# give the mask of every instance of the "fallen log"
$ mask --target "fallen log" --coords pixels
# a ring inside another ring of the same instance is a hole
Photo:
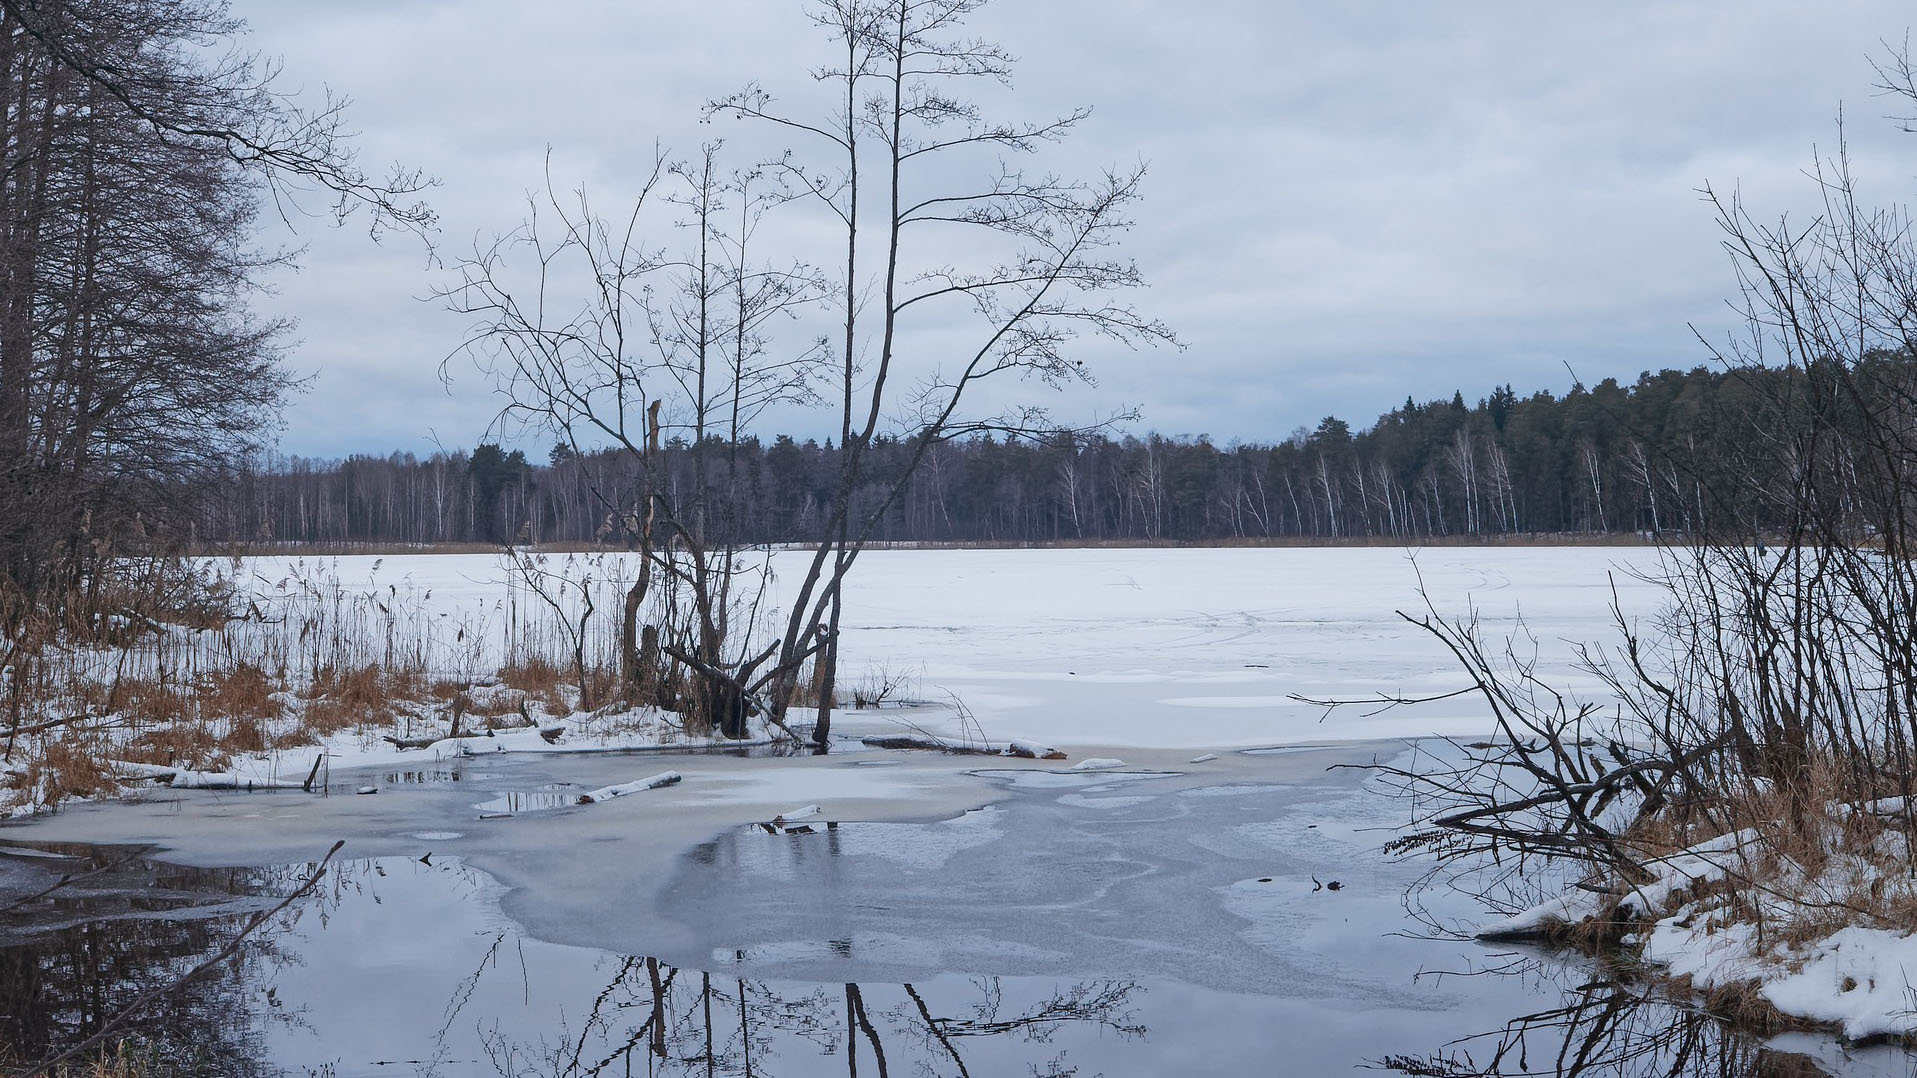
[[[109,759],[106,766],[119,777],[161,781],[176,789],[245,790],[275,788],[310,788],[310,779],[305,782],[290,778],[251,778],[232,771],[218,772],[201,771],[170,765],[159,765]]]
[[[679,783],[682,777],[676,772],[668,771],[646,778],[627,783],[604,787],[579,795],[577,804],[588,805],[633,793],[655,789]]]
[[[382,739],[400,749],[424,749],[445,741],[495,737],[497,731],[491,728],[474,731],[456,731],[443,735],[426,735],[408,738],[401,738],[390,735],[383,735]],[[538,728],[541,736],[551,743],[555,742],[564,731],[563,724]],[[499,728],[505,730],[529,729],[537,726],[536,722],[528,721],[518,726]]]
[[[951,742],[929,737],[895,736],[870,736],[862,739],[862,744],[872,748],[937,751],[963,755],[1000,755],[999,751],[991,748]]]
[[[10,727],[0,731],[0,738],[13,739],[19,736],[41,733],[61,727],[84,722],[95,717],[86,710],[76,715],[52,719],[33,724]],[[99,727],[98,729],[105,729],[113,727]]]
[[[381,739],[400,749],[424,749],[442,740],[448,740],[449,738],[435,735],[407,738],[401,738],[385,734]],[[461,737],[480,736],[473,734],[462,734],[457,736]]]
[[[180,769],[176,766],[162,765],[120,760],[106,760],[106,767],[119,778],[147,779],[168,780]]]
[[[1054,748],[1034,743],[1014,740],[1010,742],[1004,751],[1004,755],[1029,759],[1062,760],[1067,758],[1067,754]]]
[[[249,778],[234,772],[209,772],[179,769],[167,781],[169,786],[176,789],[241,790],[279,788],[302,788],[302,781],[295,779],[263,779]]]

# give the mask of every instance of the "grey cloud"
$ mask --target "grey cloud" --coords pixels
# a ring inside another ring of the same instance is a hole
[[[1022,57],[1015,93],[994,103],[1031,117],[1091,104],[1096,114],[1049,162],[1068,174],[1144,158],[1152,173],[1128,251],[1154,283],[1139,302],[1174,324],[1191,348],[1178,357],[1093,347],[1100,386],[1049,398],[1060,414],[1082,418],[1125,403],[1144,407],[1146,428],[1270,440],[1332,412],[1360,424],[1399,402],[1511,382],[1521,391],[1568,386],[1567,364],[1588,381],[1705,359],[1687,324],[1715,334],[1730,326],[1722,301],[1732,284],[1698,185],[1741,186],[1755,206],[1804,209],[1812,145],[1830,148],[1838,104],[1845,102],[1857,167],[1880,198],[1901,198],[1917,165],[1917,145],[1882,121],[1866,57],[1905,33],[1907,7],[1886,2],[1544,4],[1306,3],[1001,0],[977,24]],[[367,160],[403,159],[438,174],[447,249],[517,222],[551,147],[556,178],[616,200],[644,175],[658,142],[684,154],[711,136],[753,139],[740,125],[698,125],[699,103],[753,79],[803,101],[813,39],[795,3],[743,0],[711,5],[441,3],[313,4],[240,0],[235,9],[300,80],[349,91]],[[471,444],[496,407],[475,375],[461,370],[449,397],[435,374],[464,327],[419,297],[434,283],[415,248],[305,226],[306,265],[262,308],[301,319],[295,366],[319,373],[283,437],[287,450],[323,454],[421,447],[429,424],[448,445]]]

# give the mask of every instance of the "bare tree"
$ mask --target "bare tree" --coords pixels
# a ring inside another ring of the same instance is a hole
[[[10,56],[65,73],[63,81],[107,100],[118,114],[135,121],[150,139],[221,158],[266,185],[282,212],[298,209],[307,191],[324,191],[339,221],[364,210],[373,233],[395,226],[426,238],[436,224],[433,210],[418,197],[436,182],[418,170],[396,163],[379,179],[361,169],[347,124],[348,100],[327,92],[316,106],[306,106],[279,89],[280,64],[252,51],[229,49],[212,62],[187,58],[190,51],[234,40],[245,26],[229,15],[226,0],[165,4],[142,0],[0,0],[0,23],[5,26]]]
[[[867,540],[935,443],[987,431],[1025,435],[1054,433],[1058,427],[1036,406],[996,414],[972,411],[974,392],[984,382],[1031,377],[1053,384],[1090,380],[1082,359],[1071,356],[1073,341],[1086,333],[1129,343],[1174,343],[1170,329],[1111,298],[1143,283],[1136,266],[1113,255],[1145,176],[1142,164],[1080,183],[1011,164],[1067,137],[1088,117],[1089,109],[1031,124],[992,119],[964,96],[966,84],[1008,84],[1013,60],[999,45],[965,36],[965,22],[985,0],[822,0],[809,10],[836,57],[815,75],[837,101],[823,116],[790,113],[759,84],[708,104],[708,113],[758,120],[789,134],[800,145],[771,165],[843,241],[837,272],[838,322],[829,398],[839,415],[839,479],[816,549],[794,590],[775,662],[757,680],[779,712],[791,703],[803,667],[815,667],[815,743],[823,748],[830,729],[844,580]],[[868,503],[853,503],[884,422],[899,414],[907,450],[889,488]],[[970,317],[965,343],[908,363],[905,341],[920,319]],[[972,251],[984,251],[971,266],[959,264]]]
[[[428,182],[401,169],[386,181],[370,180],[353,162],[342,100],[304,111],[275,88],[276,67],[242,51],[216,52],[243,29],[220,2],[0,0],[0,381],[0,501],[10,507],[0,528],[0,585],[60,619],[74,606],[65,597],[97,590],[112,550],[190,526],[181,497],[189,481],[225,468],[271,428],[290,383],[273,344],[282,326],[254,318],[245,305],[255,277],[284,256],[248,246],[263,194],[288,212],[310,186],[327,189],[338,212],[369,205],[377,227],[431,228],[431,211],[407,199]]]
[[[284,261],[283,253],[252,248],[254,221],[268,197],[286,214],[314,187],[327,189],[337,212],[368,205],[377,225],[430,229],[431,213],[407,199],[427,182],[402,170],[386,181],[371,180],[354,166],[340,100],[306,112],[275,88],[276,67],[242,51],[219,51],[243,29],[220,2],[3,0],[0,4],[0,506],[0,621],[15,662],[33,653],[34,641],[98,628],[121,555],[163,553],[190,535],[197,521],[195,496],[269,434],[294,383],[281,367],[276,343],[283,325],[255,317],[246,304],[260,271]]]
[[[679,703],[649,684],[664,657],[697,687],[689,709],[732,731],[744,710],[760,709],[781,727],[809,668],[818,715],[810,737],[821,748],[829,737],[844,576],[935,445],[980,433],[1052,434],[1056,426],[1036,406],[987,415],[967,410],[980,382],[1031,376],[1056,385],[1089,377],[1069,346],[1087,332],[1131,344],[1173,341],[1169,330],[1110,298],[1142,283],[1135,267],[1111,254],[1144,175],[1142,166],[1082,183],[1020,171],[1002,158],[1033,153],[1071,133],[1087,112],[1033,125],[993,122],[955,92],[966,81],[1006,82],[1011,61],[999,47],[959,36],[981,0],[889,3],[849,0],[818,5],[812,14],[840,59],[820,76],[840,103],[816,122],[788,116],[757,86],[708,105],[708,113],[760,120],[801,137],[818,161],[792,151],[758,168],[724,174],[715,144],[686,164],[657,164],[625,217],[611,222],[596,215],[581,192],[562,199],[550,183],[524,226],[477,249],[443,298],[476,321],[467,345],[506,396],[505,416],[551,431],[574,453],[610,441],[640,466],[642,488],[634,505],[605,500],[609,531],[633,535],[642,556],[625,604],[620,661],[629,696]],[[837,478],[804,573],[790,592],[782,631],[762,646],[753,636],[762,590],[735,590],[737,529],[729,528],[709,458],[717,440],[731,461],[752,420],[771,403],[811,398],[825,396],[838,418]],[[844,241],[830,286],[837,303],[834,341],[778,346],[771,331],[782,319],[822,299],[824,279],[798,259],[775,264],[752,253],[760,220],[771,210],[820,214]],[[962,348],[906,363],[904,340],[919,319],[968,319],[972,334]],[[684,255],[644,244],[647,199],[675,203],[691,240]],[[665,469],[664,432],[691,439],[692,473],[684,483]],[[879,473],[869,454],[882,441],[902,447]],[[661,613],[645,626],[639,614],[649,601]],[[985,252],[969,268],[954,261],[968,251]],[[813,379],[817,359],[828,354],[829,374]]]
[[[1665,609],[1646,625],[1618,613],[1616,644],[1584,653],[1614,697],[1609,707],[1568,698],[1538,677],[1529,663],[1485,646],[1474,622],[1417,617],[1457,658],[1495,722],[1495,736],[1388,773],[1423,798],[1422,828],[1400,847],[1431,847],[1467,862],[1517,868],[1536,856],[1568,861],[1590,874],[1582,882],[1622,905],[1650,861],[1695,842],[1748,829],[1736,885],[1762,890],[1758,919],[1810,900],[1768,889],[1766,857],[1820,858],[1840,828],[1846,848],[1868,848],[1879,836],[1905,844],[1917,838],[1917,566],[1912,557],[1917,498],[1917,245],[1905,210],[1870,206],[1861,198],[1841,142],[1813,171],[1822,206],[1810,222],[1759,219],[1739,195],[1706,190],[1740,281],[1744,329],[1713,354],[1745,387],[1738,412],[1724,417],[1727,448],[1658,461],[1633,442],[1630,463],[1643,486],[1694,491],[1682,544],[1668,546],[1647,579],[1664,590]],[[1865,924],[1902,922],[1879,886],[1865,898],[1821,903]],[[1889,92],[1917,102],[1908,58],[1900,53],[1881,68]],[[1594,497],[1600,492],[1594,454],[1586,450]]]
[[[506,399],[501,419],[550,432],[574,456],[595,445],[613,444],[638,468],[639,486],[631,502],[588,478],[588,488],[606,516],[605,534],[626,536],[640,556],[621,611],[619,666],[625,699],[681,709],[697,727],[742,736],[752,674],[774,652],[753,642],[764,573],[745,580],[737,530],[728,524],[708,458],[717,433],[734,445],[765,407],[803,395],[811,349],[774,353],[763,332],[769,322],[808,302],[817,290],[801,266],[774,271],[751,261],[752,231],[766,204],[757,173],[723,176],[713,144],[695,162],[672,164],[660,157],[622,219],[600,217],[582,190],[563,197],[550,182],[519,229],[484,243],[459,265],[460,280],[441,293],[452,309],[475,319],[462,351],[477,359]],[[655,201],[677,206],[693,240],[683,255],[647,245],[642,235]],[[674,483],[663,450],[667,432],[691,437],[692,475],[684,486]],[[738,233],[725,228],[730,210],[741,213]],[[667,196],[661,183],[680,185]]]

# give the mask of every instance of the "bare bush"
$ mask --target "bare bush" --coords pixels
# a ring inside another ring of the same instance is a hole
[[[1738,195],[1706,190],[1741,282],[1745,332],[1713,351],[1733,378],[1748,371],[1734,405],[1711,417],[1738,465],[1724,470],[1721,452],[1654,462],[1689,488],[1691,528],[1645,577],[1662,589],[1666,608],[1647,625],[1618,616],[1618,643],[1586,651],[1585,662],[1613,692],[1603,705],[1568,700],[1515,659],[1494,663],[1474,623],[1413,618],[1451,651],[1489,711],[1496,736],[1389,774],[1421,797],[1420,828],[1397,848],[1432,847],[1464,864],[1496,865],[1496,884],[1538,858],[1570,863],[1583,885],[1619,895],[1644,879],[1649,862],[1707,838],[1750,834],[1731,851],[1728,879],[1749,900],[1737,911],[1767,931],[1803,931],[1830,915],[1888,925],[1907,913],[1906,888],[1832,896],[1828,854],[1867,839],[1881,870],[1891,870],[1917,836],[1917,559],[1917,243],[1904,210],[1864,204],[1841,147],[1813,169],[1823,211],[1809,222],[1761,222]],[[1917,103],[1909,60],[1900,54],[1884,67],[1887,89]],[[1784,864],[1826,894],[1791,894],[1773,884]],[[1870,813],[1868,835],[1853,817]]]

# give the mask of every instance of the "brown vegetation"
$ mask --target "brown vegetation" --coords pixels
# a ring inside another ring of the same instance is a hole
[[[104,765],[100,745],[96,740],[71,735],[39,742],[38,749],[26,759],[23,766],[8,777],[8,786],[15,794],[15,804],[56,804],[63,800],[111,795],[120,791],[120,782]]]
[[[420,671],[368,664],[356,667],[325,666],[315,671],[302,696],[307,700],[299,718],[299,732],[314,738],[323,738],[347,729],[363,730],[394,725],[398,719],[397,702],[423,698],[429,694],[430,686]]]

